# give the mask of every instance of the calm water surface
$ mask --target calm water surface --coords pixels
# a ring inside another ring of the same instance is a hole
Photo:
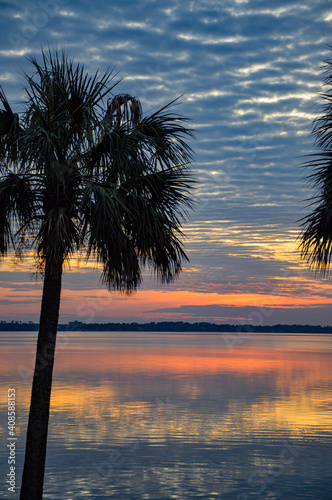
[[[219,335],[101,332],[61,332],[59,336],[52,395],[44,499],[93,499],[146,500],[173,499],[221,499],[226,500],[273,499],[294,499],[331,500],[332,493],[332,335],[254,335],[239,337],[232,334]],[[8,387],[16,388],[17,410],[17,488],[20,485],[36,338],[37,332],[0,332],[1,436],[0,463],[1,471],[0,498],[19,498],[6,490],[7,458],[6,400]]]

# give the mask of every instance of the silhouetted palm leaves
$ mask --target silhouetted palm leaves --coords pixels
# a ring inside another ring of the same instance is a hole
[[[55,268],[78,249],[85,250],[87,257],[94,253],[103,266],[103,280],[111,288],[128,290],[135,289],[140,282],[142,265],[149,264],[161,279],[168,282],[181,270],[181,261],[186,258],[181,241],[181,220],[190,204],[189,193],[192,183],[186,167],[192,160],[191,150],[184,139],[193,135],[186,126],[184,118],[170,113],[169,105],[148,117],[143,117],[139,100],[127,94],[113,95],[113,72],[88,77],[82,66],[73,64],[64,53],[43,52],[41,65],[34,57],[29,58],[35,70],[33,77],[27,77],[27,104],[19,122],[18,115],[13,113],[2,90],[0,96],[4,108],[0,113],[1,155],[0,208],[0,252],[4,255],[10,246],[16,247],[11,221],[18,221],[17,244],[30,246],[36,244],[42,264],[47,257]]]
[[[326,89],[322,96],[324,103],[323,110],[321,116],[316,119],[313,125],[313,134],[317,147],[320,151],[312,156],[312,159],[305,163],[305,167],[311,169],[311,173],[307,176],[308,180],[312,183],[315,190],[311,205],[313,206],[311,213],[304,218],[301,222],[302,231],[300,237],[300,246],[302,258],[306,260],[312,269],[319,272],[324,275],[329,271],[332,255],[332,61],[327,61],[324,67],[326,74],[325,83]]]
[[[26,452],[20,500],[41,500],[42,495],[53,366],[60,304],[63,263],[79,250],[88,260],[92,254],[102,266],[102,280],[108,288],[130,292],[136,289],[141,282],[142,268],[147,264],[163,282],[170,282],[181,270],[182,261],[187,258],[182,243],[181,222],[191,204],[190,193],[193,181],[187,169],[192,159],[192,150],[184,140],[192,136],[185,119],[170,112],[171,103],[148,117],[143,117],[139,100],[127,94],[113,95],[113,73],[109,72],[89,77],[81,65],[74,65],[64,53],[42,52],[42,63],[31,57],[34,73],[31,77],[27,75],[26,99],[25,108],[20,116],[12,111],[4,93],[0,87],[0,101],[3,107],[0,111],[0,256],[5,256],[10,248],[20,252],[33,249],[37,255],[39,266],[44,272],[44,285],[27,436]]]

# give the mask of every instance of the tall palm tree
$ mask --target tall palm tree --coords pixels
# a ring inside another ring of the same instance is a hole
[[[324,102],[321,115],[314,121],[312,132],[319,152],[313,155],[309,161],[303,165],[311,170],[307,179],[312,183],[315,190],[312,200],[313,210],[301,221],[302,229],[300,237],[300,246],[302,258],[306,260],[311,268],[322,275],[329,274],[332,255],[332,61],[326,61],[324,67],[325,73],[325,77],[324,81],[326,89],[321,96]]]
[[[14,113],[1,88],[0,97],[3,107],[0,111],[0,255],[5,256],[8,250],[14,248],[17,252],[34,251],[44,279],[40,321],[27,436],[25,460],[20,499],[25,500],[42,499],[52,376],[61,293],[61,281],[64,265],[76,251],[83,252],[86,258],[95,256],[102,269],[102,281],[110,290],[133,291],[140,285],[142,268],[147,264],[163,282],[170,282],[181,270],[181,265],[186,256],[182,242],[181,220],[191,206],[190,195],[193,180],[187,169],[192,160],[192,150],[185,140],[193,135],[183,117],[170,113],[170,104],[149,116],[143,117],[139,99],[126,94],[113,95],[115,85],[113,73],[88,75],[82,65],[73,63],[64,52],[43,51],[40,64],[33,56],[29,58],[34,70],[32,76],[25,75],[27,83],[25,107],[20,115]]]

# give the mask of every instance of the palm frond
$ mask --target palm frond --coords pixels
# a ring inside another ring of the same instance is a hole
[[[144,140],[144,150],[146,159],[154,158],[160,166],[167,169],[172,166],[181,165],[188,165],[192,162],[193,156],[193,151],[186,141],[189,138],[193,138],[193,131],[185,126],[187,121],[185,118],[163,112],[156,112],[153,116],[144,118],[141,123],[134,132],[136,140]]]
[[[126,127],[136,127],[141,122],[142,116],[142,110],[140,102],[137,98],[132,96],[128,94],[120,94],[109,99],[108,104],[107,111],[104,121],[108,123],[111,128],[118,128],[124,125]]]
[[[22,227],[28,224],[35,203],[34,195],[27,179],[11,172],[5,178],[0,181],[0,255],[5,256],[10,247],[15,248],[15,234]]]
[[[131,211],[125,191],[110,183],[101,183],[88,180],[83,194],[80,208],[82,215],[83,227],[80,233],[86,242],[88,259],[92,252],[103,267],[102,280],[110,289],[123,290],[135,290],[140,282],[140,269],[137,255],[131,240],[124,227],[124,219],[131,219],[134,215]]]
[[[302,165],[311,172],[307,175],[307,179],[314,189],[314,193],[310,200],[311,212],[300,221],[301,225],[301,233],[299,237],[299,247],[302,259],[306,260],[311,269],[323,275],[329,274],[332,256],[332,70],[332,61],[326,61],[324,66],[325,74],[325,78],[324,82],[326,87],[322,95],[323,105],[321,114],[313,123],[312,132],[318,152],[310,156],[310,160]]]
[[[31,245],[35,245],[41,266],[49,262],[54,273],[58,274],[61,266],[79,247],[85,251],[87,259],[94,253],[102,268],[102,281],[111,289],[132,291],[139,287],[143,265],[149,266],[162,281],[170,282],[181,270],[181,263],[187,258],[184,250],[181,224],[192,206],[190,198],[193,180],[187,169],[193,158],[193,151],[186,141],[194,136],[188,127],[186,119],[170,112],[171,103],[149,116],[143,117],[140,100],[128,94],[113,95],[115,84],[113,70],[88,76],[83,65],[73,63],[64,52],[43,51],[41,61],[32,56],[29,58],[34,70],[32,76],[26,75],[26,105],[19,124],[0,88],[0,99],[4,109],[0,111],[0,142],[1,146],[0,197],[6,209],[0,212],[1,252],[5,253],[18,237],[23,246],[30,237]],[[31,205],[21,208],[18,186],[11,192],[7,185],[14,166],[16,174],[26,182],[30,190]],[[12,216],[18,221],[18,234],[12,231]],[[10,147],[16,146],[17,158],[12,157]]]
[[[313,207],[311,212],[300,221],[301,225],[301,233],[299,237],[300,242],[299,247],[302,259],[307,261],[310,268],[322,275],[328,274],[332,256],[332,159],[331,155],[328,151],[315,155],[312,161],[305,164],[305,168],[311,168],[312,172],[307,177],[309,181],[315,187],[315,194],[311,197],[310,204]]]
[[[21,128],[20,130],[19,115],[13,112],[10,106],[1,86],[0,87],[0,101],[5,109],[0,109],[0,158],[6,157],[12,161],[14,161],[17,159],[18,147],[18,141],[20,136]]]
[[[79,246],[79,241],[76,226],[74,222],[63,207],[54,208],[47,212],[47,216],[43,221],[37,239],[39,243],[37,251],[41,266],[47,261],[51,272],[56,275],[61,271],[63,262],[69,258]]]

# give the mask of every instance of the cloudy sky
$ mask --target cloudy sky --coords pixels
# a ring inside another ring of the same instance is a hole
[[[173,320],[263,324],[288,323],[331,324],[332,292],[330,281],[313,275],[300,260],[297,250],[298,220],[308,212],[305,200],[313,193],[304,181],[303,156],[314,151],[310,134],[312,122],[319,112],[323,61],[332,56],[327,46],[332,43],[332,4],[325,0],[183,0],[118,1],[55,0],[0,2],[0,84],[17,112],[24,97],[24,73],[31,71],[26,55],[39,55],[41,47],[65,48],[74,59],[84,63],[88,71],[115,69],[122,80],[117,90],[139,96],[146,114],[181,95],[176,111],[190,118],[197,138],[190,143],[195,151],[193,170],[197,182],[195,211],[184,225],[189,262],[178,280],[167,287],[159,285],[147,273],[140,291],[130,298],[110,294],[100,287],[98,269],[73,265],[65,275],[60,321],[150,321]],[[38,320],[42,283],[31,276],[32,261],[28,258],[18,264],[10,258],[0,264],[0,319]]]

